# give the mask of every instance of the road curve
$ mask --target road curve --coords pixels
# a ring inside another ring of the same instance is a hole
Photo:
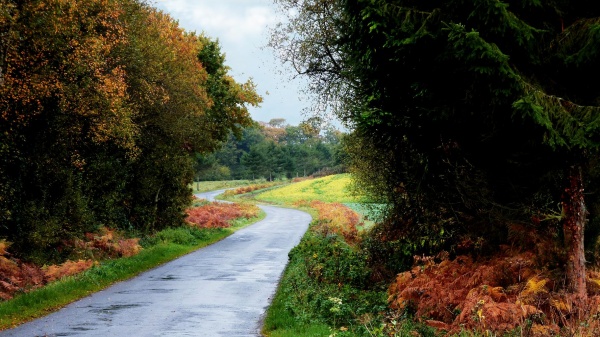
[[[146,272],[130,280],[118,283],[111,287],[71,304],[59,311],[11,330],[0,331],[0,336],[30,337],[35,336],[158,336],[260,336],[260,321],[276,289],[279,279],[288,260],[287,253],[296,245],[306,230],[311,219],[310,215],[300,211],[270,206],[260,206],[267,214],[266,219],[239,231],[221,241]],[[199,196],[210,200],[214,193]]]

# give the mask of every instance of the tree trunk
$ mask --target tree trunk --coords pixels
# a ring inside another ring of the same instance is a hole
[[[562,205],[564,214],[563,223],[563,228],[565,236],[565,244],[568,256],[566,268],[567,285],[568,289],[573,295],[579,309],[583,309],[587,301],[586,276],[584,248],[584,230],[587,216],[587,212],[584,200],[582,175],[580,167],[572,167],[569,177],[569,186],[566,188],[562,197]]]

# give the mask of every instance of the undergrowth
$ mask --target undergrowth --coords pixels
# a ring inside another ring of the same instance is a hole
[[[234,204],[218,202],[212,202],[210,203],[205,203],[198,206],[189,208],[187,211],[187,215],[186,220],[190,226],[201,228],[222,228],[231,227],[231,220],[242,218],[248,219],[256,217],[260,211],[255,205],[249,204]]]
[[[402,336],[441,337],[575,337],[600,336],[600,272],[588,271],[589,304],[584,308],[577,308],[571,296],[564,291],[564,274],[559,273],[556,263],[561,248],[552,246],[550,237],[535,237],[535,232],[515,225],[510,226],[514,237],[520,241],[511,246],[502,246],[495,255],[486,256],[451,256],[444,252],[433,257],[413,255],[414,245],[399,238],[386,227],[379,225],[363,230],[360,216],[342,204],[317,201],[295,201],[294,206],[309,210],[314,220],[299,245],[290,252],[288,265],[265,321],[263,333],[269,337],[290,336],[346,336],[393,337]]]
[[[505,246],[500,253],[488,258],[476,260],[468,256],[459,256],[453,259],[442,253],[436,257],[416,257],[416,265],[410,270],[399,274],[388,290],[390,308],[399,313],[409,313],[416,320],[435,328],[441,333],[446,333],[453,336],[467,331],[484,336],[509,336],[532,337],[559,336],[600,336],[600,272],[588,271],[588,289],[589,301],[586,307],[578,307],[572,295],[564,291],[564,275],[552,269],[542,268],[537,255],[530,251],[513,250]]]
[[[295,206],[310,207],[315,219],[300,242],[289,254],[289,262],[281,282],[280,287],[267,314],[263,330],[267,336],[336,336],[371,336],[370,331],[379,327],[387,306],[386,283],[372,283],[372,271],[368,263],[368,255],[360,247],[361,238],[356,228],[359,216],[341,203],[299,202]]]
[[[5,241],[0,241],[0,299],[7,300],[18,294],[25,293],[43,286],[56,280],[83,272],[102,260],[133,256],[139,253],[142,248],[139,244],[139,238],[125,238],[123,232],[103,227],[96,233],[87,233],[84,238],[64,242],[63,249],[69,250],[69,259],[60,264],[46,265],[41,266],[12,257],[9,251],[10,243]]]

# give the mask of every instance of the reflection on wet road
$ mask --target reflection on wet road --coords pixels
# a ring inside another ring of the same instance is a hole
[[[297,244],[307,228],[311,218],[308,214],[299,211],[269,206],[262,206],[268,216],[264,220],[237,232],[222,241],[142,274],[134,279],[119,283],[105,290],[76,302],[53,314],[10,330],[0,332],[0,336],[129,336],[260,336],[260,321],[276,289],[279,278],[287,262],[287,252]]]

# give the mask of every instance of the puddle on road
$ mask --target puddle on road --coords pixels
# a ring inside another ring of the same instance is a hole
[[[145,293],[160,294],[166,294],[171,293],[175,291],[175,289],[168,289],[157,288],[153,289],[146,289],[132,290],[128,290],[117,292],[117,294],[141,294]]]
[[[150,280],[153,281],[168,281],[179,280],[180,278],[180,277],[170,274],[163,276],[154,276],[150,277]]]
[[[94,313],[103,314],[111,314],[117,311],[133,308],[139,307],[143,305],[142,303],[134,303],[130,304],[114,304],[106,307],[98,308],[90,310],[90,312]]]
[[[82,332],[90,331],[95,330],[94,328],[81,326],[77,326],[75,327],[71,327],[71,330]]]
[[[207,278],[204,280],[211,281],[235,281],[238,279],[234,277],[218,276],[219,277]]]
[[[178,280],[179,278],[175,276],[171,275],[168,275],[164,276],[156,280],[170,281],[168,280]]]

